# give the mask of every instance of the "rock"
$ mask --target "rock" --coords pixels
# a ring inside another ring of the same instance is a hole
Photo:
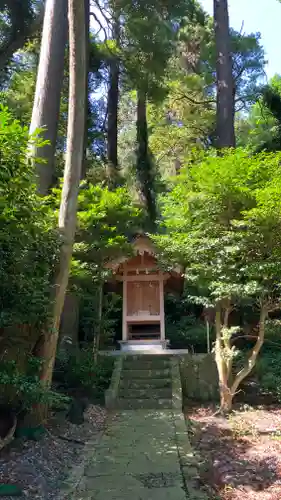
[[[72,403],[68,412],[67,415],[68,420],[73,424],[80,425],[84,423],[84,412],[87,407],[87,403],[85,399],[77,400],[79,399],[73,399]]]

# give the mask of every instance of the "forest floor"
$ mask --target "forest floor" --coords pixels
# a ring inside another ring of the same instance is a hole
[[[94,439],[104,430],[106,415],[105,409],[96,405],[90,405],[84,413],[84,423],[80,425],[73,424],[58,415],[49,421],[45,436],[38,441],[14,440],[9,447],[3,449],[0,453],[0,483],[17,485],[23,492],[22,498],[29,500],[57,500],[61,483],[67,476],[71,468],[83,461],[84,448],[87,441]],[[12,496],[1,496],[4,500],[11,500]]]
[[[200,481],[209,487],[210,499],[215,500],[265,500],[280,500],[281,496],[281,408],[276,406],[267,407],[263,406],[252,407],[239,405],[227,419],[215,414],[217,408],[210,406],[192,407],[186,408],[185,415],[193,421],[192,432],[192,442],[204,459],[201,469]]]

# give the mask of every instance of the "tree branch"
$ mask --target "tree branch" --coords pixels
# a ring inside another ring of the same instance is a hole
[[[100,28],[98,34],[101,31],[103,31],[105,39],[105,41],[106,43],[108,39],[106,31],[104,27],[105,26],[102,26],[101,22],[98,18],[94,12],[90,12],[90,16],[93,16],[95,20],[98,24]]]
[[[255,365],[257,357],[264,342],[265,332],[265,322],[268,315],[267,308],[263,305],[260,312],[259,332],[257,340],[254,347],[251,352],[246,365],[240,370],[236,376],[231,388],[231,395],[235,395],[238,388],[242,381],[250,374],[252,370]]]
[[[14,53],[21,49],[27,41],[30,38],[35,35],[35,34],[43,24],[44,16],[44,8],[42,8],[37,15],[37,16],[31,25],[29,29],[10,40],[5,46],[1,48],[0,53],[0,71],[4,69],[7,64],[12,57]]]
[[[185,99],[192,103],[192,104],[199,105],[205,105],[213,103],[216,103],[216,100],[211,99],[206,101],[198,101],[190,97],[185,94],[182,94],[180,97],[176,98],[175,98],[173,102],[180,100]]]

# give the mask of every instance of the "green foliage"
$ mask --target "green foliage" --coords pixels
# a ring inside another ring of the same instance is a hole
[[[281,353],[279,349],[275,351],[264,351],[258,360],[255,368],[255,372],[257,376],[260,386],[261,390],[269,392],[276,396],[279,401],[281,401],[281,377],[280,373]]]
[[[115,327],[121,312],[120,296],[111,293],[102,294],[104,283],[112,272],[105,265],[111,260],[131,253],[130,240],[142,225],[143,217],[143,212],[134,202],[127,188],[121,187],[113,191],[101,184],[95,185],[85,182],[81,186],[78,202],[78,223],[76,243],[74,245],[74,251],[71,272],[71,286],[80,297],[80,334],[84,340],[91,341],[100,333],[102,346],[110,344],[115,333]]]
[[[207,334],[205,322],[200,318],[201,308],[194,305],[184,296],[178,297],[171,295],[165,295],[165,302],[166,336],[170,341],[170,347],[174,349],[188,349],[192,352],[200,353],[207,352]],[[212,328],[210,334],[210,348],[214,340],[214,333]]]
[[[176,173],[178,169],[188,161],[192,149],[204,149],[209,148],[213,141],[215,126],[215,118],[216,100],[215,95],[216,69],[216,57],[213,19],[202,12],[194,16],[188,16],[182,20],[176,44],[176,49],[169,60],[163,83],[167,93],[161,101],[149,105],[150,146],[163,177],[167,178]],[[236,112],[246,108],[256,101],[261,94],[260,85],[264,75],[264,51],[260,43],[260,34],[242,35],[232,30],[231,35],[231,40],[233,64],[233,74],[235,82],[235,93]]]
[[[252,152],[258,152],[263,150],[270,151],[279,151],[281,147],[281,115],[280,111],[281,89],[281,79],[279,75],[275,75],[270,81],[262,90],[260,99],[251,107],[247,116],[241,116],[236,120],[237,144],[243,147],[247,146]]]
[[[99,315],[99,294],[100,292],[98,284],[94,282],[87,283],[83,283],[80,292],[81,296],[80,301],[79,318],[80,316],[79,329],[80,335],[84,340],[86,342],[92,342],[100,330],[101,334],[101,342],[100,349],[107,348],[112,345],[116,332],[116,328],[119,318],[121,318],[122,310],[122,301],[121,296],[113,293],[108,293],[104,294],[102,302],[102,313],[100,318]]]
[[[114,191],[109,190],[106,186],[85,183],[81,188],[78,200],[78,228],[77,243],[74,248],[75,255],[79,255],[83,252],[83,259],[88,262],[92,262],[101,266],[108,260],[114,257],[120,256],[130,249],[128,242],[128,238],[132,237],[138,229],[141,223],[143,215],[141,210],[135,205],[127,189],[124,187],[119,188]]]
[[[34,174],[31,166],[27,160],[28,142],[28,130],[13,119],[5,108],[0,108],[0,148],[1,152],[0,187],[0,277],[0,328],[16,325],[31,325],[37,327],[46,321],[49,309],[50,281],[56,261],[58,246],[58,239],[54,229],[56,222],[53,214],[46,203],[36,193],[36,189],[33,183]],[[40,141],[34,137],[32,140],[37,140],[40,146]]]
[[[280,187],[280,155],[259,155],[251,158],[245,152],[237,150],[220,157],[208,157],[189,166],[178,180],[174,188],[163,200],[164,223],[166,227],[166,234],[155,238],[161,246],[164,254],[169,255],[171,259],[185,264],[187,279],[206,292],[206,304],[228,298],[239,304],[245,298],[257,299],[265,296],[274,302],[279,295],[279,278],[281,270],[280,239],[281,216],[279,195]]]
[[[207,341],[206,326],[203,321],[198,320],[196,317],[191,315],[191,316],[184,317],[178,322],[171,322],[167,321],[166,331],[166,335],[170,342],[170,347],[173,349],[188,349],[190,352],[201,353],[207,352]],[[212,331],[211,344],[214,340],[213,329]]]
[[[60,350],[58,354],[57,359],[54,376],[57,381],[68,391],[79,389],[83,390],[92,397],[101,398],[108,386],[110,381],[113,368],[114,359],[110,356],[100,356],[97,362],[94,361],[93,350],[89,348],[83,348],[85,349],[72,351]]]
[[[40,380],[40,369],[42,362],[37,358],[30,356],[26,360],[26,365],[24,370],[20,370],[16,360],[9,360],[2,358],[0,365],[0,387],[1,385],[0,397],[1,405],[11,408],[18,412],[31,410],[33,406],[41,403],[46,404],[51,407],[53,406],[57,408],[65,406],[69,401],[68,397],[46,388]]]

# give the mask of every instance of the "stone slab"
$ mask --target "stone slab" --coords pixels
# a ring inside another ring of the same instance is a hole
[[[190,494],[194,495],[195,500],[196,494],[191,487],[193,479],[196,475],[196,468],[191,463],[189,474],[181,461],[185,452],[192,456],[192,451],[185,428],[184,416],[170,410],[160,411],[136,410],[134,411],[121,411],[116,413],[115,417],[109,420],[107,429],[100,441],[89,446],[83,470],[79,481],[75,480],[75,487],[63,496],[63,500],[190,500]]]

